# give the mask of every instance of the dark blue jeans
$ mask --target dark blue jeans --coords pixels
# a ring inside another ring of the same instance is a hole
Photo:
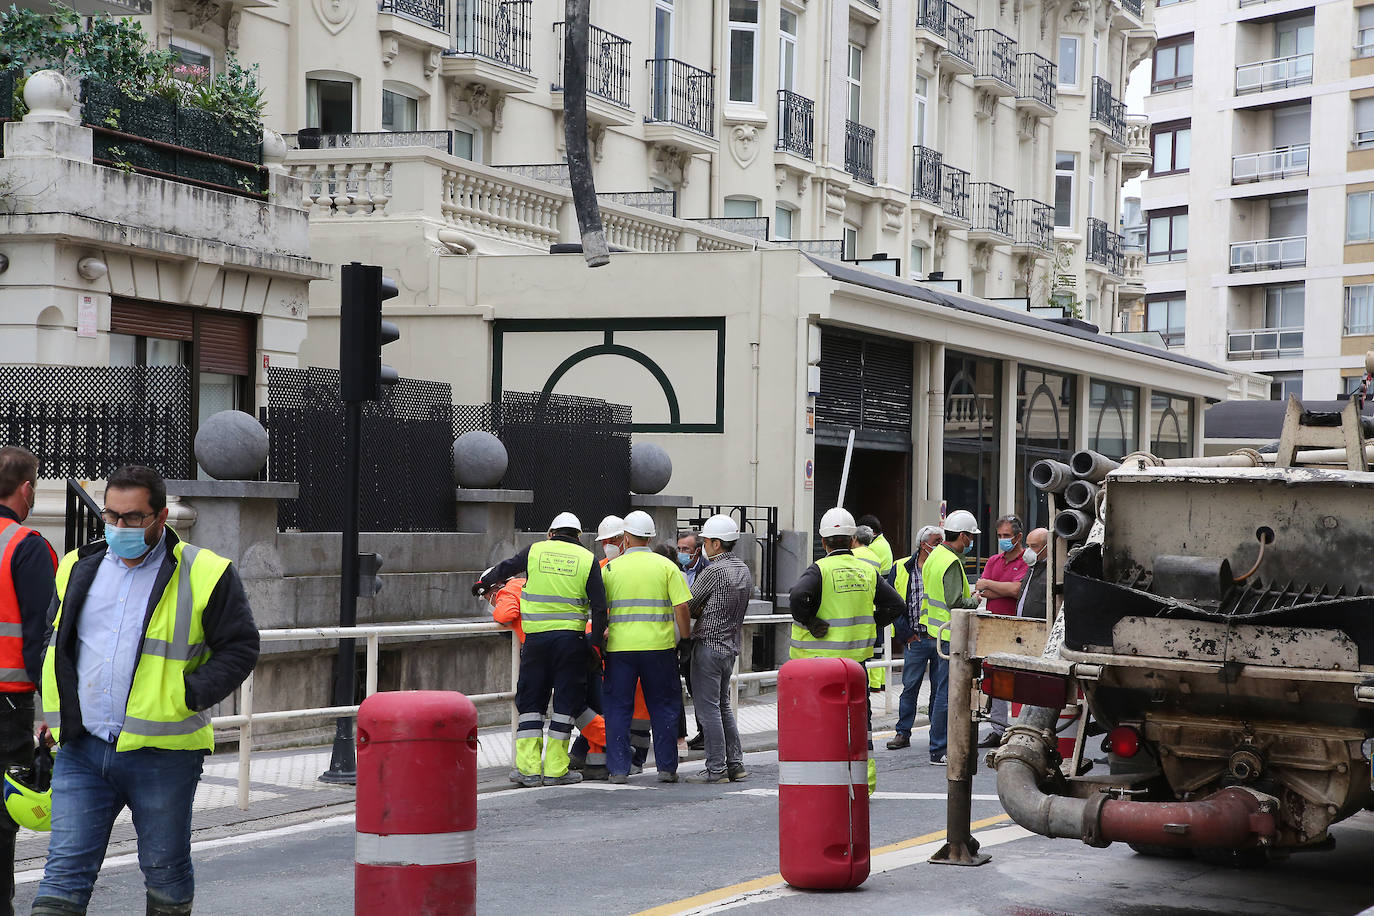
[[[636,681],[641,685],[650,716],[656,767],[661,772],[677,772],[677,722],[682,703],[676,649],[607,652],[603,699],[607,738],[607,766],[612,775],[628,775],[631,764],[630,725],[633,713]]]
[[[150,749],[117,752],[113,744],[85,734],[64,743],[56,756],[52,784],[52,827],[45,872],[35,896],[57,899],[85,910],[104,858],[115,819],[125,806],[130,809],[138,841],[138,858],[149,896],[167,904],[191,902],[195,890],[190,844],[192,806],[206,752]]]
[[[929,670],[928,678],[931,685],[929,751],[933,759],[947,753],[948,662],[936,652],[936,641],[933,637],[910,642],[904,649],[903,688],[899,703],[899,718],[895,727],[896,732],[909,736],[914,724],[920,685],[924,673]],[[942,641],[939,646],[948,655],[948,642]]]

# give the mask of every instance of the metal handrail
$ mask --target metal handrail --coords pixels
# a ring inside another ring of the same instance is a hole
[[[940,151],[923,146],[913,146],[913,177],[911,198],[927,201],[938,206],[941,201],[942,156]]]
[[[970,66],[974,65],[974,17],[952,3],[946,3],[946,27],[947,51]]]
[[[874,184],[873,165],[873,157],[876,133],[875,129],[851,120],[845,120],[845,170],[860,181],[870,184]]]
[[[1243,358],[1273,358],[1302,355],[1303,347],[1303,327],[1283,327],[1228,330],[1227,353],[1228,359]]]
[[[630,90],[630,40],[593,25],[589,27],[586,78],[586,93],[625,108],[631,107]],[[556,69],[550,90],[557,92],[563,91],[564,57],[564,21],[553,23],[556,51]]]
[[[924,30],[943,37],[946,32],[947,10],[946,0],[916,0],[915,23],[915,28]]]
[[[783,89],[778,91],[778,131],[775,149],[793,153],[807,159],[812,159],[814,148],[813,134],[814,128],[814,101],[789,90]]]
[[[1235,155],[1232,160],[1232,183],[1237,184],[1309,175],[1310,144],[1297,144],[1254,153]]]
[[[444,54],[451,56],[471,56],[486,59],[521,72],[530,73],[530,26],[532,0],[458,0],[455,4],[454,26],[450,33],[454,47]]]
[[[442,30],[445,26],[447,15],[445,0],[379,0],[378,11],[384,13],[394,13],[433,28]]]
[[[1230,273],[1302,267],[1306,262],[1306,236],[1299,236],[1256,240],[1233,243],[1230,247]]]
[[[941,208],[948,217],[967,222],[969,209],[969,172],[944,163],[941,168],[941,191],[940,200]]]
[[[1011,236],[1011,221],[1013,205],[1013,194],[1012,190],[992,182],[976,182],[971,185],[972,199],[972,222],[971,231],[988,231],[1007,237]]]
[[[1313,53],[1306,53],[1237,65],[1235,73],[1235,91],[1237,95],[1310,84],[1313,77]]]
[[[1017,98],[1037,101],[1051,109],[1057,109],[1057,66],[1036,52],[1024,52],[1018,55],[1017,66],[1017,77],[1018,81]]]
[[[646,61],[649,78],[650,111],[645,122],[669,122],[710,137],[714,136],[715,77],[710,73],[673,58],[656,58]]]
[[[975,77],[993,79],[1009,88],[1015,88],[1017,63],[1016,40],[996,29],[984,28],[975,31],[976,52]]]
[[[64,553],[68,553],[80,547],[99,539],[103,536],[102,508],[75,478],[67,478],[66,485]]]

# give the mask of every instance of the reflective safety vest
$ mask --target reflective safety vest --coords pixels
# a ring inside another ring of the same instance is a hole
[[[673,649],[677,641],[674,623],[674,605],[691,600],[681,569],[670,560],[646,548],[633,548],[607,565],[604,570],[609,622],[606,648],[607,652]],[[673,575],[680,583],[681,589],[673,589]]]
[[[878,535],[868,547],[880,559],[880,574],[885,575],[891,570],[894,560],[892,548],[884,535]]]
[[[866,563],[874,567],[881,576],[882,570],[882,562],[880,556],[868,546],[864,545],[858,545],[852,548],[851,553],[853,557]]]
[[[971,590],[963,569],[961,557],[941,543],[931,551],[922,569],[922,578],[925,589],[920,620],[934,636],[938,628],[948,623],[950,619],[950,600],[944,593],[944,576],[950,565],[958,565],[962,582],[962,598],[967,599],[971,598]],[[940,637],[948,639],[947,629]]]
[[[214,740],[209,710],[193,711],[186,705],[185,676],[207,662],[213,653],[205,643],[203,613],[213,591],[231,563],[208,550],[178,541],[171,550],[177,567],[156,604],[144,632],[128,698],[123,726],[116,743],[116,751],[129,751],[144,747],[173,750],[213,750]],[[64,626],[63,603],[71,572],[79,556],[75,550],[64,557],[55,577],[59,607],[53,626],[53,636],[44,658],[42,694],[45,720],[55,738],[60,736],[61,716],[56,667],[58,636]]]
[[[24,663],[22,618],[13,579],[12,561],[18,545],[34,531],[11,519],[0,517],[0,693],[31,693],[36,687],[30,680]],[[55,571],[57,565],[57,557],[51,546],[44,540]]]
[[[816,561],[822,579],[821,602],[816,617],[829,625],[829,631],[821,638],[814,637],[807,628],[798,623],[792,624],[790,658],[831,657],[850,658],[861,662],[872,657],[877,634],[873,613],[878,574],[877,566],[851,555],[842,553],[829,555]]]
[[[586,631],[589,603],[586,591],[587,579],[595,559],[592,553],[581,545],[559,540],[550,539],[531,545],[527,561],[527,579],[521,595],[521,624],[526,635],[552,631]]]

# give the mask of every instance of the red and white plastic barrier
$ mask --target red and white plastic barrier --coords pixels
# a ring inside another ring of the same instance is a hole
[[[780,872],[789,885],[810,889],[847,889],[864,883],[870,871],[869,802],[867,783],[867,677],[864,668],[850,658],[814,658],[789,660],[778,673],[778,723]]]
[[[373,694],[362,703],[358,716],[355,878],[355,916],[386,914],[413,916],[467,916],[475,913],[476,870],[475,837],[476,820],[477,714],[474,704],[461,693],[442,691],[406,691]]]

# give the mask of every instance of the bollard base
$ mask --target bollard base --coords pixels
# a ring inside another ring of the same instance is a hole
[[[356,784],[357,776],[356,755],[351,718],[343,717],[336,721],[336,733],[331,754],[331,761],[329,769],[318,777],[318,781],[334,784]]]
[[[948,842],[928,860],[928,864],[965,866],[970,867],[980,866],[990,861],[991,855],[978,852],[980,845],[976,839],[970,837],[965,841],[954,841]]]

